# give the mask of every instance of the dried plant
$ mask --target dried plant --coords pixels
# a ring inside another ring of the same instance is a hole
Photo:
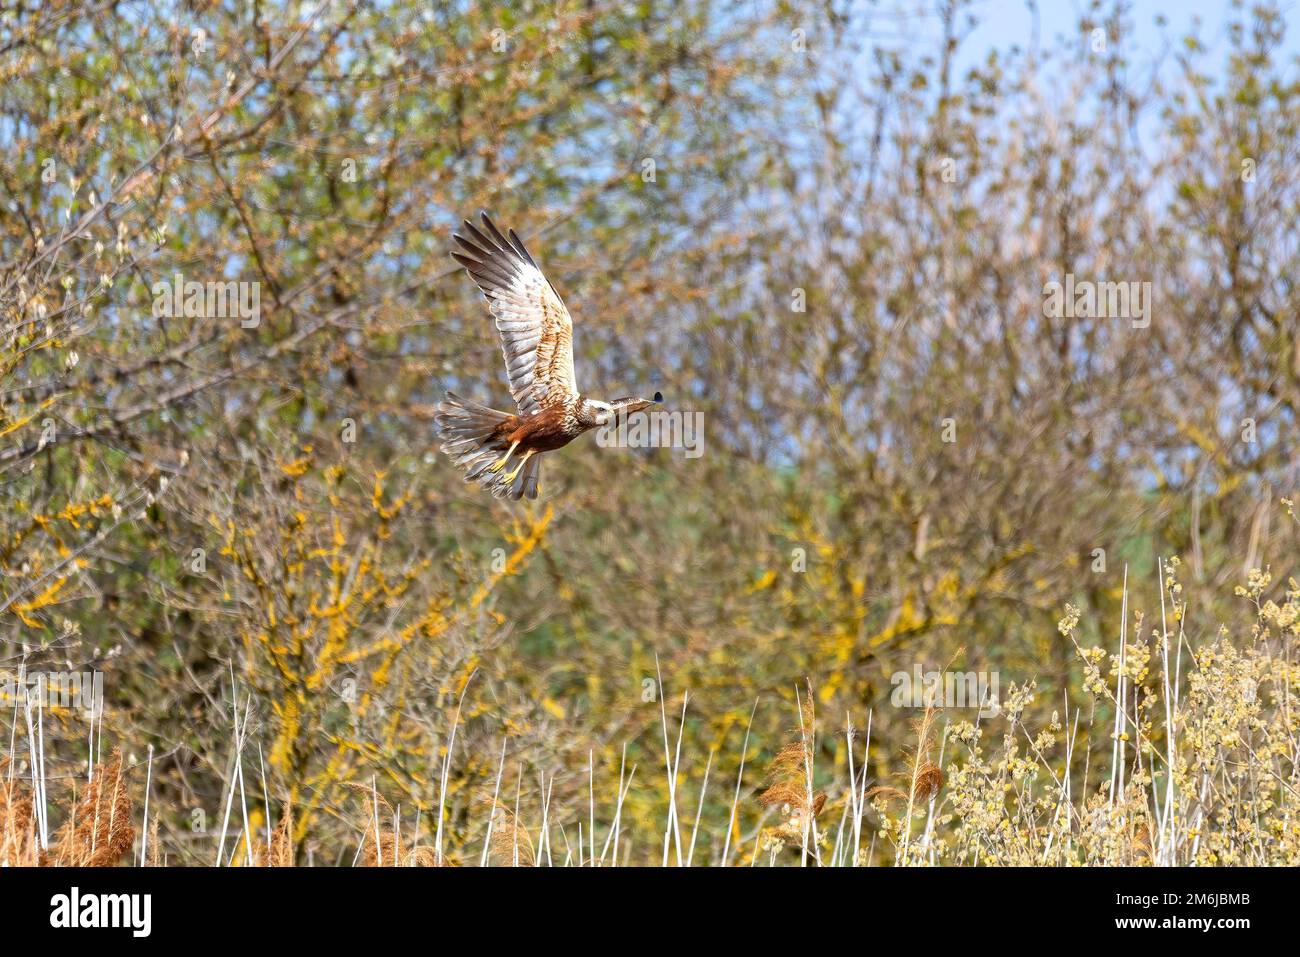
[[[362,845],[359,866],[439,867],[437,850],[431,845],[403,843],[401,835],[391,822],[397,818],[393,808],[373,786],[354,783],[349,783],[347,787],[362,797],[367,813],[362,832]],[[441,866],[458,866],[450,855],[442,854]]]
[[[261,852],[263,866],[286,868],[295,866],[293,835],[293,821],[292,806],[286,805],[282,811],[279,823],[272,832],[269,844]]]
[[[817,818],[825,804],[827,794],[814,790],[813,775],[816,739],[816,718],[811,683],[807,683],[807,693],[799,699],[799,727],[790,731],[790,740],[776,752],[768,766],[768,786],[757,798],[764,807],[777,809],[782,821],[764,832],[764,844],[774,855],[780,847],[799,848],[805,860],[810,848],[815,858],[820,859],[820,840],[817,829]]]
[[[0,759],[0,866],[36,866],[42,863],[42,858],[33,803],[27,789],[12,774],[12,765],[10,759]]]
[[[68,818],[56,834],[56,840],[50,851],[51,863],[62,866],[95,867],[114,866],[129,856],[136,834],[132,821],[133,806],[125,787],[122,752],[118,749],[114,751],[110,761],[96,769],[92,779],[74,805]]]
[[[497,807],[493,820],[490,849],[488,860],[489,864],[497,866],[518,866],[529,867],[534,866],[537,862],[533,841],[526,827],[522,825],[513,813],[503,807]]]

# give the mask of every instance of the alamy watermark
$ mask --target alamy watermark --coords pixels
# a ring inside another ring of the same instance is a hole
[[[154,283],[151,290],[153,296],[152,315],[156,318],[238,318],[242,328],[256,328],[260,323],[260,281],[209,281],[185,280],[182,273],[176,272],[171,282],[161,281]]]
[[[620,417],[615,423],[599,427],[596,432],[596,441],[601,447],[624,448],[682,448],[687,459],[699,458],[703,453],[703,411],[692,411],[654,409],[634,412]]]
[[[1067,273],[1064,282],[1050,281],[1043,286],[1043,314],[1050,318],[1129,319],[1134,329],[1145,329],[1150,325],[1153,300],[1151,281],[1106,281],[1076,280],[1074,273]]]
[[[911,672],[899,671],[892,675],[890,681],[893,686],[891,705],[901,708],[942,708],[947,709],[976,708],[980,718],[991,718],[999,712],[999,672],[985,672],[924,671],[918,662]]]
[[[70,672],[36,671],[13,672],[0,670],[0,701],[10,706],[24,701],[32,708],[79,710],[91,716],[97,716],[103,712],[103,673],[96,671]]]
[[[131,930],[133,938],[150,937],[152,896],[147,893],[84,893],[74,885],[67,894],[55,894],[50,900],[51,912],[49,920],[51,928],[62,929],[93,928],[119,928]]]

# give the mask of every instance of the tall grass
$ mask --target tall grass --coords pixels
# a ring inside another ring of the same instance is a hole
[[[510,764],[504,740],[495,777],[466,821],[446,811],[460,712],[449,730],[431,811],[402,812],[382,795],[377,778],[350,786],[354,801],[345,810],[353,837],[323,860],[301,859],[289,806],[273,815],[264,764],[258,756],[261,789],[245,788],[244,764],[250,760],[248,706],[235,710],[221,830],[209,836],[217,864],[273,866],[334,862],[364,866],[612,866],[647,861],[672,866],[1053,865],[1279,865],[1300,863],[1300,713],[1295,696],[1300,683],[1300,585],[1293,578],[1277,588],[1268,569],[1255,569],[1235,592],[1248,613],[1242,625],[1193,638],[1188,632],[1188,605],[1177,559],[1159,563],[1157,615],[1138,610],[1126,578],[1121,626],[1109,646],[1085,646],[1076,609],[1067,605],[1058,630],[1078,662],[1070,685],[1045,692],[1059,706],[1032,727],[1028,714],[1046,714],[1035,680],[1011,684],[991,717],[930,704],[918,711],[908,743],[872,740],[872,714],[844,715],[841,728],[817,712],[815,687],[798,688],[786,740],[752,743],[748,726],[725,817],[706,801],[714,754],[694,763],[695,779],[684,772],[681,729],[689,717],[689,692],[673,707],[660,680],[661,775],[639,774],[624,749],[613,794],[598,793],[595,755],[587,753],[585,803],[561,808],[551,801],[554,775]],[[119,750],[97,766],[91,753],[87,778],[50,779],[41,714],[15,707],[7,752],[0,763],[0,864],[38,866],[167,863],[178,856],[159,837],[157,802],[148,800],[153,758],[128,766]],[[658,789],[666,812],[660,821],[630,820],[622,812],[633,787]],[[746,764],[752,746],[770,748],[767,759]]]

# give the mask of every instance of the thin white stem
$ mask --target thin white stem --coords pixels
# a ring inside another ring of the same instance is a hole
[[[729,819],[722,857],[722,866],[726,868],[732,834],[735,824],[737,804],[742,783],[748,744],[754,716],[759,702],[757,697],[750,714],[742,747],[741,757]]]
[[[144,866],[147,861],[148,821],[149,800],[150,794],[153,751],[153,744],[148,744],[148,751],[146,783],[144,798],[143,824],[141,843],[140,866]]]
[[[460,694],[449,737],[446,756],[443,762],[439,791],[439,809],[436,833],[435,850],[435,855],[437,866],[442,867],[442,847],[443,825],[449,770],[453,755],[456,733],[465,695],[472,680],[477,672],[476,667],[467,678]]]
[[[492,835],[499,792],[504,766],[504,760],[506,752],[506,738],[503,733],[501,754],[498,771],[495,781],[491,809],[489,816],[487,829],[480,861],[480,866],[486,866],[488,862]]]
[[[686,866],[690,867],[692,863],[698,830],[706,795],[710,769],[715,750],[711,748],[709,754],[703,779],[699,801],[690,840]]]

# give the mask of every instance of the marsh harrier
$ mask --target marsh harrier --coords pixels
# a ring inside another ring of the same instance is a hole
[[[466,235],[452,234],[460,248],[450,254],[466,270],[485,296],[501,339],[510,389],[518,408],[517,414],[496,410],[448,392],[434,417],[442,439],[441,449],[465,472],[465,481],[477,481],[499,498],[537,498],[541,453],[559,449],[589,430],[614,423],[617,418],[663,401],[660,392],[651,400],[629,397],[604,402],[580,394],[575,383],[572,342],[573,323],[565,305],[512,229],[504,236],[484,211],[481,230],[466,219],[464,224]]]

